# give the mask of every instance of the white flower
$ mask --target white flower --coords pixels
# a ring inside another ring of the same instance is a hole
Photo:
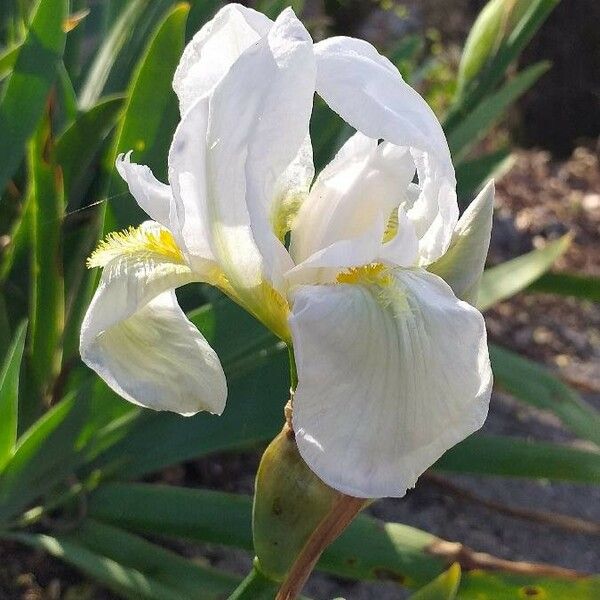
[[[294,347],[298,375],[292,418],[299,450],[311,469],[333,488],[358,497],[401,496],[441,454],[481,426],[486,416],[492,382],[483,317],[466,300],[474,299],[490,236],[493,187],[489,184],[459,222],[454,172],[442,127],[423,99],[403,81],[396,68],[365,41],[338,36],[316,44],[289,8],[274,23],[261,14],[231,3],[198,33],[185,50],[173,82],[183,114],[169,154],[169,186],[156,181],[149,170],[121,156],[116,165],[139,204],[154,221],[107,239],[89,261],[104,267],[101,281],[82,328],[81,355],[123,397],[148,407],[192,414],[200,410],[222,412],[226,393],[224,376],[216,355],[178,308],[172,288],[194,280],[215,284]],[[315,90],[356,131],[311,185],[314,172],[308,127]]]

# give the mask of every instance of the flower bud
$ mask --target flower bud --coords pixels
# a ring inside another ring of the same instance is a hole
[[[479,15],[470,31],[462,54],[457,83],[457,97],[461,96],[471,81],[476,78],[495,55],[503,41],[510,35],[514,28],[531,4],[531,0],[490,0]]]
[[[319,524],[331,511],[335,504],[343,495],[324,484],[308,467],[299,454],[292,431],[287,427],[273,440],[264,453],[257,473],[253,517],[254,548],[262,571],[269,577],[279,581],[283,580]]]

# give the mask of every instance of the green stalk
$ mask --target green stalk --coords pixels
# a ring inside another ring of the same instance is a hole
[[[229,597],[228,600],[273,600],[277,592],[278,583],[268,578],[259,568],[257,559],[255,559],[252,569],[244,579]]]

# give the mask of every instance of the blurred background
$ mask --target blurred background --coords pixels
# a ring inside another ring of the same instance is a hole
[[[462,49],[485,0],[308,0],[292,3],[315,39],[341,34],[369,39],[398,66],[404,77],[428,100],[446,127],[457,166],[461,207],[466,207],[486,177],[497,177],[497,199],[483,306],[494,352],[495,390],[482,444],[473,443],[424,476],[404,500],[380,500],[368,510],[378,518],[407,524],[507,559],[541,561],[588,573],[600,572],[600,464],[598,460],[600,392],[600,3],[596,0],[562,0],[540,21],[539,29],[483,98],[491,101],[478,113],[482,99],[461,105],[460,72]],[[32,473],[20,489],[15,475],[0,474],[0,500],[9,503],[11,520],[40,498],[56,499],[57,484],[89,482],[95,468],[103,481],[138,479],[146,483],[250,494],[262,447],[280,421],[287,382],[256,377],[279,400],[258,430],[248,410],[229,425],[231,438],[250,430],[248,443],[204,443],[203,423],[182,426],[177,419],[140,416],[96,382],[77,360],[77,333],[94,279],[83,272],[83,262],[101,232],[137,223],[142,218],[111,168],[115,152],[132,148],[165,180],[166,152],[178,115],[168,76],[184,42],[154,37],[177,27],[177,15],[165,26],[165,17],[180,6],[171,1],[71,0],[65,25],[68,42],[54,82],[43,89],[24,85],[22,93],[43,98],[30,130],[15,147],[16,115],[29,120],[27,105],[17,111],[6,99],[18,84],[11,72],[36,4],[27,0],[1,0],[0,9],[0,129],[0,162],[15,164],[1,171],[0,225],[0,359],[4,359],[24,317],[30,319],[19,398],[19,435],[61,404],[70,392],[84,396],[90,409],[74,429],[72,446],[89,448],[90,431],[103,431],[102,443],[65,470],[60,481],[43,479],[62,459]],[[101,599],[141,596],[91,569],[37,542],[6,538],[0,545],[0,599]],[[385,600],[407,597],[384,569],[376,582],[357,582],[330,575],[314,574],[305,593],[311,597]],[[251,566],[248,553],[209,542],[159,538],[160,529],[134,530],[201,565],[217,567],[241,575]],[[311,126],[317,167],[323,167],[350,132],[319,103]],[[78,505],[30,522],[59,536],[79,526]],[[204,323],[207,303],[219,307],[222,299],[198,286],[181,291],[181,303]],[[192,0],[183,32],[188,39],[223,3]],[[115,526],[123,516],[101,510],[123,500],[111,489],[91,502],[91,511]],[[242,398],[260,395],[244,370],[235,392]],[[289,2],[271,1],[245,3],[275,16]],[[49,292],[42,277],[44,266],[65,285]],[[41,190],[58,202],[28,210]],[[163,54],[154,71],[142,69],[152,57],[152,42]],[[58,166],[65,182],[58,193],[52,182],[52,167]],[[221,345],[228,351],[238,343],[219,331]],[[145,122],[144,106],[159,114],[158,122]],[[576,598],[586,595],[543,596],[534,589],[530,596]],[[107,428],[118,431],[125,419],[121,436],[108,437]],[[237,327],[246,332],[245,323],[236,313]],[[148,465],[131,456],[148,454]],[[26,488],[23,502],[12,500]],[[521,87],[501,93],[512,82]],[[41,45],[52,43],[40,32]],[[510,262],[524,254],[527,262]]]

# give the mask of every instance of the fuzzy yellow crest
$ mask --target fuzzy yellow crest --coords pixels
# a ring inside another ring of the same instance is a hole
[[[376,285],[380,287],[384,287],[392,283],[392,278],[388,270],[382,263],[371,263],[371,264],[359,267],[354,267],[338,274],[337,279],[337,283]]]
[[[147,227],[141,226],[136,228],[132,227],[122,231],[109,233],[99,244],[87,261],[88,268],[103,267],[114,259],[134,255],[140,257],[157,258],[184,265],[185,259],[172,234],[168,229],[159,227]]]

